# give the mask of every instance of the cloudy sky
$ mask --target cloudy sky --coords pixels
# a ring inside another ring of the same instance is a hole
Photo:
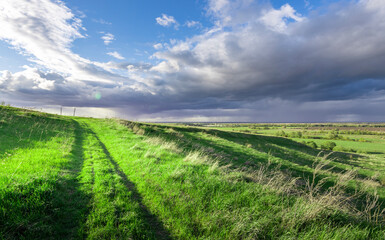
[[[385,121],[385,0],[379,0],[219,0],[81,0],[1,0],[0,11],[0,100],[15,106],[35,107],[55,112],[62,106],[69,111],[75,106],[79,115],[100,116],[113,116],[135,120],[158,121],[236,121],[259,122],[314,122],[337,121]]]

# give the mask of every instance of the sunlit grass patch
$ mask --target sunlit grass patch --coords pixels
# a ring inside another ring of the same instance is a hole
[[[20,239],[54,238],[59,239],[232,239],[379,239],[384,238],[384,187],[381,160],[350,153],[322,151],[285,138],[172,125],[143,124],[111,119],[69,118],[0,107],[0,132],[8,138],[0,138],[0,238]]]
[[[142,194],[147,205],[157,214],[173,236],[184,239],[205,237],[230,239],[239,238],[260,238],[284,236],[300,236],[313,227],[333,232],[331,235],[320,231],[319,236],[351,236],[351,231],[356,231],[357,236],[381,236],[379,232],[368,230],[371,224],[382,224],[369,216],[364,210],[355,208],[355,204],[351,204],[352,195],[347,195],[344,189],[353,176],[352,171],[333,176],[336,184],[331,188],[325,188],[323,181],[319,179],[325,172],[328,161],[320,156],[318,161],[312,160],[315,165],[309,167],[309,171],[314,174],[313,178],[305,178],[301,180],[282,170],[277,164],[281,160],[269,153],[257,153],[257,158],[264,156],[266,163],[251,164],[252,160],[253,148],[238,147],[235,152],[246,151],[250,159],[233,160],[239,157],[232,155],[230,148],[225,152],[218,152],[218,141],[209,146],[203,141],[196,140],[199,144],[194,143],[194,131],[183,132],[183,129],[174,130],[158,128],[155,132],[147,126],[140,126],[147,131],[145,135],[131,135],[124,142],[105,134],[109,128],[93,123],[92,127],[110,149],[123,169],[138,186],[138,191]],[[125,154],[121,154],[123,148],[131,150]],[[212,139],[216,136],[202,135]],[[362,228],[356,226],[361,220]],[[219,143],[226,143],[225,137]],[[342,229],[349,231],[344,235]],[[381,212],[376,215],[381,218]],[[243,168],[238,164],[243,163]]]

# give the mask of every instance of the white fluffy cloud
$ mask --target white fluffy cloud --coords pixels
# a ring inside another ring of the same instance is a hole
[[[82,28],[80,19],[76,18],[67,7],[62,4],[57,4],[47,0],[16,1],[10,0],[4,0],[2,3],[2,8],[0,12],[0,20],[1,24],[0,39],[4,40],[24,54],[27,54],[33,57],[32,61],[54,70],[67,73],[79,70],[79,65],[88,63],[88,61],[69,51],[70,43],[75,39],[85,37],[79,32]]]
[[[153,47],[154,49],[159,50],[163,48],[163,44],[161,43],[156,43],[158,44],[154,44]]]
[[[101,63],[91,61],[78,55],[71,50],[71,46],[73,41],[78,38],[84,38],[84,34],[80,33],[85,30],[80,19],[75,16],[61,1],[39,0],[2,0],[0,11],[0,22],[1,26],[0,39],[6,41],[11,47],[16,49],[22,54],[28,56],[28,60],[36,64],[49,70],[64,76],[70,81],[90,81],[101,82],[124,81],[131,81],[112,73],[106,65]]]
[[[16,73],[12,73],[6,70],[4,71],[0,71],[0,88],[2,93],[10,94],[15,98],[18,100],[38,100],[45,99],[41,103],[45,104],[54,102],[57,100],[62,101],[73,98],[75,100],[79,91],[77,91],[87,85],[80,81],[74,81],[66,79],[66,76],[61,75],[52,71],[44,72],[36,68],[24,66],[24,70]]]
[[[54,80],[49,80],[41,76],[41,75],[37,69],[25,66],[23,71],[17,72],[19,73],[13,74],[8,71],[4,71],[0,72],[1,73],[0,80],[0,86],[5,89],[12,91],[23,89],[32,89],[53,90],[54,86]]]
[[[303,97],[308,99],[312,96],[325,99],[337,97],[338,88],[344,87],[346,91],[341,98],[352,96],[360,91],[362,95],[367,89],[354,87],[369,78],[385,79],[385,70],[380,66],[384,61],[385,49],[381,43],[385,37],[384,24],[385,16],[383,12],[385,3],[372,0],[363,1],[347,5],[338,5],[333,9],[321,15],[314,14],[306,19],[297,15],[292,7],[287,4],[276,10],[270,6],[256,5],[256,2],[243,0],[228,2],[230,1],[210,1],[211,11],[217,18],[218,23],[214,31],[210,30],[203,34],[178,43],[167,51],[158,52],[153,55],[161,61],[153,70],[161,72],[164,79],[169,79],[169,83],[177,92],[196,91],[204,92],[208,95],[220,97],[226,95],[230,98],[240,99],[250,97],[278,96],[283,98],[294,97]],[[232,24],[231,32],[225,28]],[[228,22],[229,17],[234,21]]]
[[[121,55],[121,54],[116,51],[112,52],[108,52],[107,54],[117,59],[121,60],[126,59],[122,56]]]
[[[101,37],[101,38],[103,41],[105,45],[109,45],[114,39],[115,41],[115,36],[113,34],[109,33],[104,33],[106,34]]]
[[[186,21],[185,25],[190,28],[195,27],[201,27],[202,25],[200,22],[191,20],[192,21]]]
[[[157,17],[156,20],[157,24],[162,25],[160,26],[168,27],[174,25],[177,29],[178,23],[173,16],[165,15],[167,14],[162,14],[162,16],[161,17]]]
[[[264,24],[273,30],[280,32],[284,32],[286,30],[287,26],[287,20],[290,19],[294,20],[298,22],[302,21],[304,19],[288,4],[284,4],[279,10],[273,9],[271,9],[263,13],[263,14],[260,19]]]

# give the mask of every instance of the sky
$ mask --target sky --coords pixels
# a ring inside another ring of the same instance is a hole
[[[144,121],[289,122],[385,122],[385,1],[380,0],[163,0],[1,0],[0,11],[0,101],[13,106],[34,108],[58,114],[62,106],[65,114],[72,114],[75,106],[77,115],[97,117],[114,117]]]

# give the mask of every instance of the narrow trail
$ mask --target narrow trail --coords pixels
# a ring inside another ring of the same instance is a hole
[[[0,220],[0,239],[77,239],[80,226],[83,221],[87,211],[87,206],[89,202],[89,197],[81,188],[82,184],[78,181],[78,177],[83,164],[83,151],[84,133],[82,128],[77,121],[69,121],[61,126],[69,133],[62,138],[55,136],[53,142],[39,142],[31,146],[30,152],[35,150],[35,155],[30,153],[26,155],[22,155],[21,159],[28,159],[29,163],[25,160],[18,171],[19,179],[15,179],[12,184],[4,188],[0,188]],[[34,147],[39,144],[41,145],[37,148]],[[25,174],[24,178],[19,177]]]
[[[112,119],[96,119],[53,115],[0,107],[0,112],[5,109],[7,116],[0,116],[0,181],[0,239],[326,239],[384,239],[384,175],[369,161],[352,158],[338,160],[324,161],[336,168],[323,167],[324,162],[314,155],[316,151],[287,139],[180,126],[145,124]],[[338,183],[339,188],[328,188],[329,180]],[[365,179],[356,173],[371,178]],[[305,173],[315,177],[309,179]],[[312,162],[321,163],[313,166]]]
[[[62,170],[61,174],[64,180],[59,183],[58,191],[55,193],[59,196],[55,197],[62,200],[62,204],[60,214],[57,218],[57,224],[61,227],[57,228],[63,232],[59,232],[59,236],[66,236],[66,238],[71,239],[79,237],[79,234],[81,226],[81,222],[84,222],[84,218],[87,213],[87,206],[90,200],[90,196],[83,191],[81,191],[81,183],[77,180],[84,163],[84,150],[83,146],[84,142],[84,130],[77,121],[73,121],[74,125],[74,131],[75,137],[70,154],[70,164],[66,166],[66,168]]]
[[[91,196],[91,200],[89,204],[89,210],[86,219],[80,229],[82,238],[88,238],[109,239],[113,238],[122,239],[128,238],[139,239],[171,239],[170,235],[156,216],[152,214],[149,210],[143,203],[142,197],[137,190],[135,185],[122,170],[118,164],[113,158],[106,147],[96,134],[87,124],[86,121],[79,121],[84,133],[83,149],[84,153],[84,163],[78,179],[82,185],[81,188],[84,192]]]
[[[94,136],[98,141],[104,152],[106,156],[113,165],[115,171],[122,179],[128,191],[132,192],[134,200],[138,202],[145,220],[154,230],[156,239],[171,239],[170,234],[163,226],[161,222],[156,215],[152,214],[147,207],[143,202],[143,198],[138,191],[134,183],[129,180],[118,164],[113,158],[109,152],[104,144],[93,131]]]

